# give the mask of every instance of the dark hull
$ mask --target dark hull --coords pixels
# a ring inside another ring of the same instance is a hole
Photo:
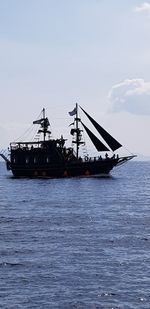
[[[15,177],[31,177],[33,178],[42,177],[57,178],[68,177],[87,176],[108,174],[112,170],[114,166],[118,165],[118,159],[106,159],[104,160],[88,162],[76,162],[68,163],[61,165],[37,166],[36,167],[31,165],[27,166],[22,166],[12,165],[11,168],[12,172]]]

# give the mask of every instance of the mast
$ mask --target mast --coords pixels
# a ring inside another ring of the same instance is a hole
[[[51,131],[48,130],[48,128],[50,125],[49,121],[45,114],[45,108],[43,108],[42,111],[42,118],[38,120],[34,121],[33,120],[33,124],[40,124],[41,126],[41,127],[38,131],[38,133],[43,133],[43,140],[45,143],[46,138],[46,134],[48,133],[51,134]]]
[[[82,133],[81,135],[82,130],[79,127],[79,122],[81,122],[81,120],[78,115],[78,105],[76,102],[76,106],[74,110],[73,109],[73,113],[75,111],[74,115],[75,115],[74,121],[75,123],[75,127],[73,130],[72,128],[70,133],[73,135],[75,134],[75,140],[71,142],[74,142],[72,143],[76,144],[76,157],[78,160],[79,154],[79,147],[81,144],[85,144],[83,143],[85,142],[81,141],[82,137]]]
[[[76,102],[76,114],[75,118],[76,130],[76,154],[78,159],[79,149],[79,142],[80,138],[78,137],[80,137],[80,133],[78,124],[80,120],[78,117],[78,105]]]
[[[44,119],[43,124],[43,139],[45,143],[46,134],[47,130],[47,128],[45,120],[45,109],[44,107],[42,111],[43,113],[43,121]]]

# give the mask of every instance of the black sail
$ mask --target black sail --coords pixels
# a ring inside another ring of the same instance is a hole
[[[90,138],[95,147],[96,147],[97,151],[110,151],[95,135],[82,123],[84,122],[81,122],[83,126]]]
[[[86,115],[97,130],[101,136],[102,136],[105,141],[113,151],[117,150],[119,148],[123,146],[115,139],[103,128],[83,109],[80,105],[80,107],[82,110]]]

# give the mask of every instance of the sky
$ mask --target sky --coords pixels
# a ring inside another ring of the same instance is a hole
[[[127,0],[125,1],[115,0],[25,0],[0,0],[0,105],[1,109],[0,116],[0,149],[8,147],[9,143],[21,136],[38,116],[44,106],[51,124],[53,136],[58,138],[63,133],[65,137],[69,139],[69,125],[72,119],[68,114],[75,106],[76,102],[88,112],[132,153],[150,157],[150,144],[149,140],[150,124],[150,1]]]

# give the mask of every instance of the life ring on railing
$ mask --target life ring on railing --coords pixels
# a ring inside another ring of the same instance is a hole
[[[88,156],[85,156],[85,161],[88,161],[89,160]]]

